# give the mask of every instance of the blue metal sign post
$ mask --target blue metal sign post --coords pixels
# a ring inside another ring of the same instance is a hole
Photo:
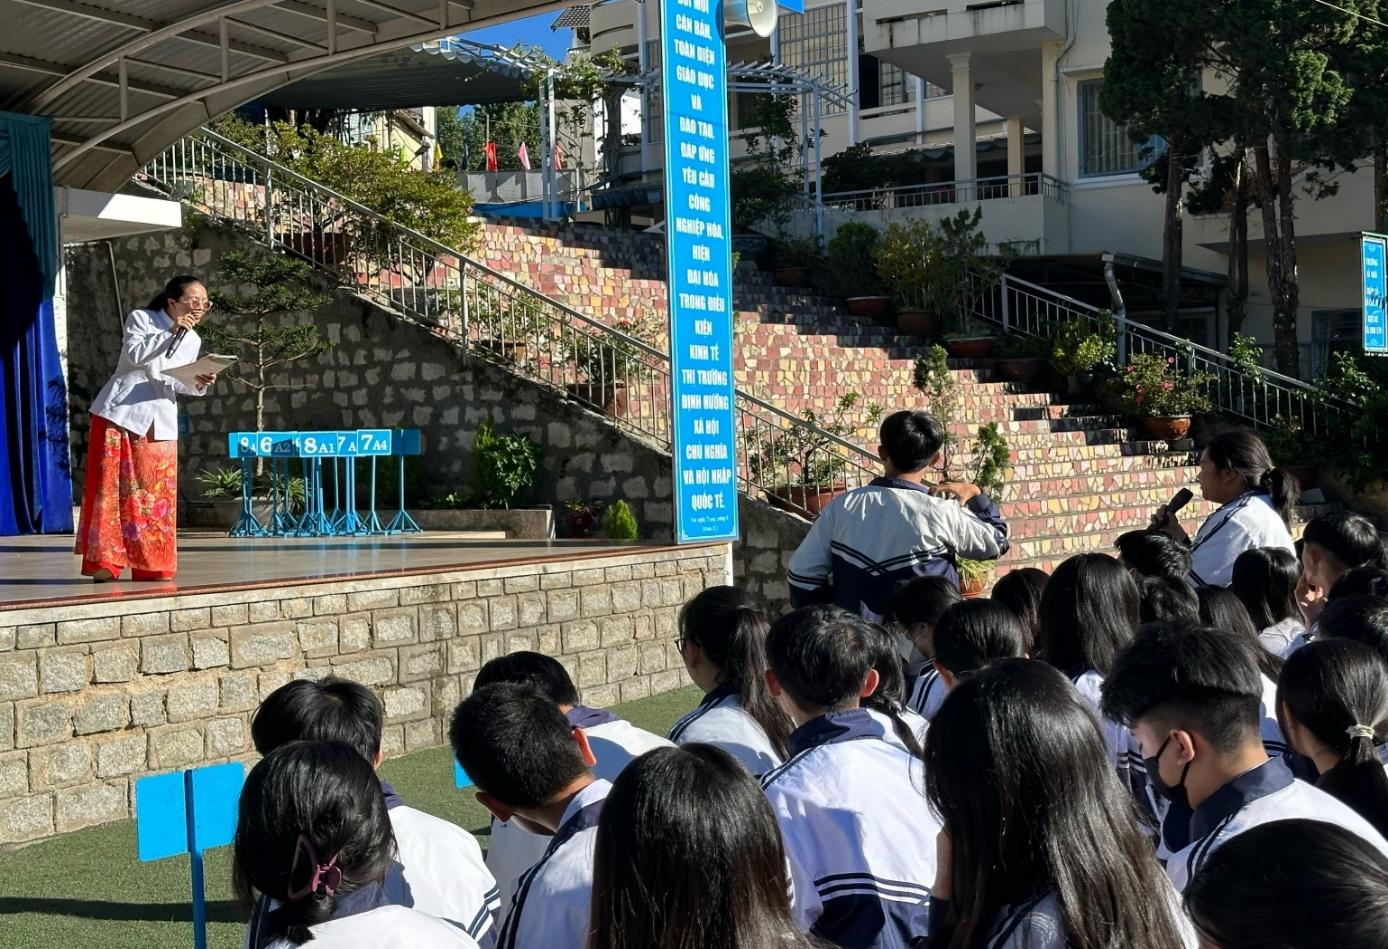
[[[1388,353],[1388,247],[1388,236],[1366,232],[1361,235],[1361,256],[1363,299],[1362,330],[1363,350],[1368,353]]]
[[[738,539],[736,431],[727,104],[722,16],[724,4],[718,0],[663,0],[661,30],[665,168],[664,179],[670,332],[674,499],[679,543]]]

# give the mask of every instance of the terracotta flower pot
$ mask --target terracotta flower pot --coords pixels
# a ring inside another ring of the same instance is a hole
[[[940,319],[934,314],[926,310],[914,308],[898,308],[896,314],[896,322],[899,330],[902,334],[926,337],[936,337],[940,331]]]
[[[1172,441],[1183,439],[1188,435],[1192,422],[1191,415],[1181,416],[1155,416],[1143,417],[1140,421],[1141,428],[1150,438],[1159,440]]]
[[[945,346],[951,356],[962,359],[979,359],[986,358],[991,352],[995,341],[990,337],[977,337],[946,340]]]
[[[1042,358],[1023,357],[1021,358],[1000,358],[996,360],[995,368],[999,376],[1009,381],[1021,383],[1028,383],[1034,381],[1039,375],[1045,362]]]
[[[1310,490],[1319,486],[1320,476],[1319,464],[1289,464],[1281,466],[1287,473],[1296,479],[1303,491]]]
[[[988,577],[978,577],[966,579],[961,577],[960,584],[960,593],[963,598],[976,598],[981,597],[987,592],[988,582]]]
[[[598,407],[609,415],[620,418],[629,416],[629,405],[627,387],[624,382],[612,382],[604,384],[585,382],[567,384],[566,389],[572,398]]]
[[[519,363],[526,349],[526,342],[519,340],[493,339],[479,339],[473,346],[487,357],[509,364]]]
[[[777,284],[783,287],[801,288],[810,286],[813,278],[813,271],[806,267],[780,267],[773,270],[773,276]]]
[[[890,297],[876,295],[847,297],[845,301],[848,311],[852,316],[871,319],[880,319],[886,316],[890,307]]]
[[[836,482],[832,484],[816,485],[784,485],[773,488],[769,494],[769,499],[773,506],[790,512],[808,516],[812,520],[817,518],[824,508],[837,497],[847,492],[847,485],[843,482]]]

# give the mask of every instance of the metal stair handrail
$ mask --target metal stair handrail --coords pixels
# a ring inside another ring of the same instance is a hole
[[[653,441],[662,452],[671,448],[670,363],[667,351],[642,339],[640,319],[609,326],[417,231],[394,222],[358,202],[207,128],[169,146],[143,168],[142,182],[249,233],[266,245],[299,256],[344,286],[476,357],[606,412],[619,427]],[[848,489],[866,484],[880,473],[878,458],[843,437],[739,389],[735,392],[739,482],[790,510],[805,514],[817,499],[817,485],[825,480]]]
[[[1056,292],[1012,275],[1005,275],[988,287],[977,274],[970,274],[969,315],[993,323],[1006,331],[1047,338],[1066,321],[1078,319],[1091,323],[1096,331],[1110,329],[1103,324],[1112,319],[1120,365],[1129,355],[1151,353],[1174,359],[1189,372],[1210,374],[1207,394],[1216,410],[1250,421],[1255,428],[1268,428],[1280,424],[1291,425],[1316,436],[1329,433],[1353,407],[1330,398],[1306,382],[1266,368],[1250,371],[1226,354]]]

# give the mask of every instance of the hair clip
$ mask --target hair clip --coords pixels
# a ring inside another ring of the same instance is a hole
[[[1352,738],[1364,738],[1372,741],[1375,737],[1375,730],[1370,726],[1362,724],[1355,724],[1350,726],[1345,730],[1346,734]]]
[[[335,855],[325,863],[320,863],[315,848],[306,835],[301,833],[298,837],[289,876],[291,880],[295,878],[301,857],[306,857],[314,869],[308,882],[302,887],[287,894],[290,900],[297,900],[309,895],[317,893],[321,886],[326,896],[332,896],[341,883],[342,877],[341,869],[336,865],[337,856]]]

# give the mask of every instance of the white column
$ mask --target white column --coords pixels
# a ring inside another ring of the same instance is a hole
[[[860,140],[859,119],[859,58],[858,0],[844,0],[847,27],[846,32],[846,44],[849,105],[848,117],[849,121],[849,145],[857,144]]]
[[[953,104],[954,169],[956,182],[971,182],[977,177],[975,99],[971,67],[971,53],[964,52],[946,56],[952,67]],[[958,200],[970,200],[972,196],[959,189]]]
[[[1025,195],[1025,151],[1023,119],[1019,116],[1011,116],[1006,119],[1007,153],[1007,173],[1009,177],[1009,194],[1013,197]]]
[[[919,77],[914,77],[915,102],[916,144],[921,145],[925,143],[925,103],[927,87],[925,80]]]
[[[1060,103],[1058,83],[1056,76],[1057,61],[1062,45],[1059,41],[1042,46],[1041,82],[1042,94],[1041,106],[1042,122],[1041,128],[1042,142],[1042,172],[1055,178],[1066,179],[1061,164],[1061,139],[1063,124],[1060,120]]]

